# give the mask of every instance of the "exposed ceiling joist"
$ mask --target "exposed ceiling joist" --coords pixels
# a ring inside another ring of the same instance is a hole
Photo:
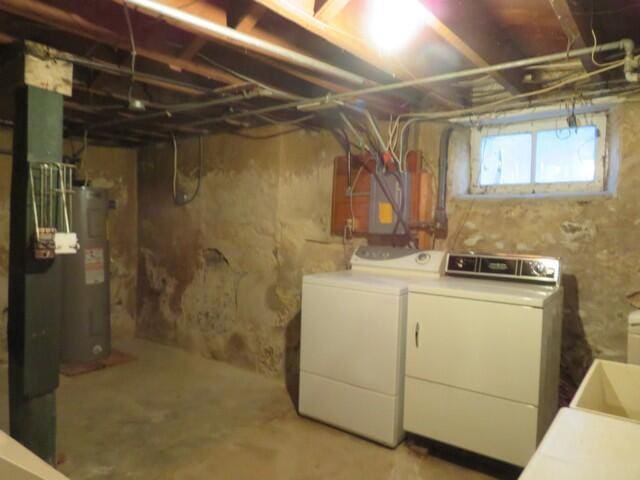
[[[180,52],[179,56],[181,59],[190,60],[194,58],[198,53],[209,41],[205,38],[197,36]]]
[[[198,96],[215,93],[218,89],[211,89],[188,83],[173,80],[142,72],[137,72],[135,76],[136,83],[146,84],[179,93],[194,96]],[[120,77],[125,77],[129,78],[131,75],[131,71],[128,67],[124,67],[99,60],[86,59],[72,54],[64,54],[72,63],[97,71]]]
[[[440,15],[435,2],[429,16],[429,27],[434,31],[453,48],[476,67],[484,67],[516,60],[522,58],[522,54],[513,47],[510,41],[499,38],[499,29],[493,25],[483,9],[480,1],[464,2],[464,8],[451,9],[446,18]],[[516,94],[523,92],[522,77],[516,69],[507,71],[491,73],[492,78],[510,93]],[[447,7],[451,8],[450,4],[444,3]]]
[[[259,4],[253,4],[246,13],[239,21],[235,28],[239,31],[244,33],[248,33],[252,31],[263,16],[267,11],[265,7]]]
[[[297,77],[322,88],[326,88],[327,80],[317,75],[311,74],[282,61],[280,56],[271,54],[251,45],[242,46],[251,54],[257,56],[264,62],[289,74]],[[308,53],[302,50],[297,46],[277,36],[254,27],[250,35],[260,41],[269,43],[298,54],[310,57]],[[205,31],[187,23],[175,21],[177,25],[195,35],[234,46],[238,46],[229,38],[217,35],[213,32]],[[220,26],[227,26],[218,24],[216,20],[219,16],[220,7],[213,4],[203,4],[197,3],[199,18]],[[248,9],[247,14],[257,15],[259,13],[264,14],[267,9],[259,4],[259,9]],[[170,7],[175,8],[176,0],[157,0],[157,3]],[[193,4],[187,4],[180,10],[189,14],[195,14],[191,10]],[[147,14],[169,21],[171,21],[156,12],[144,10]],[[455,105],[459,107],[458,103],[448,101],[447,106]],[[373,81],[362,79],[373,86]],[[124,0],[113,0],[120,3]],[[339,91],[339,88],[332,91]],[[356,75],[352,76],[362,78]]]
[[[242,16],[235,26],[235,29],[244,33],[248,33],[253,30],[255,26],[266,10],[261,4],[252,4],[249,8]],[[183,50],[180,54],[180,58],[189,59],[193,59],[209,42],[208,38],[200,36],[196,36]],[[209,6],[203,13],[211,18],[215,19],[217,14],[221,18],[223,17],[218,14],[219,10],[217,6]],[[229,23],[229,18],[226,18],[225,22]]]
[[[342,49],[363,60],[369,64],[397,78],[404,79],[411,78],[405,70],[395,65],[388,59],[383,58],[364,41],[344,32],[320,20],[313,15],[300,8],[298,8],[288,0],[255,0],[282,17],[296,24]],[[441,86],[429,87],[428,92],[436,102],[449,108],[460,108],[464,102],[454,92]]]
[[[346,6],[350,3],[351,0],[328,0],[315,12],[315,17],[324,22],[329,22],[342,12]]]
[[[319,71],[357,86],[361,86],[373,83],[369,80],[328,62],[313,57],[309,54],[267,41],[254,35],[248,35],[230,28],[226,24],[222,24],[212,15],[207,14],[216,12],[220,8],[212,4],[194,4],[199,6],[197,14],[191,11],[192,3],[182,8],[173,7],[174,0],[112,0],[117,3],[126,3],[137,10],[141,11],[150,16],[161,19],[167,23],[194,34],[250,52],[307,68],[311,70]]]
[[[35,0],[1,0],[0,5],[0,10],[38,22],[44,22],[52,24],[58,29],[94,41],[112,46],[126,51],[130,50],[130,42],[125,32],[115,32],[101,21],[98,16],[84,17]],[[139,56],[204,77],[223,84],[232,84],[242,82],[232,75],[209,66],[182,59],[158,45],[151,46],[144,38],[138,38],[136,44],[136,51]]]
[[[292,67],[277,65],[275,61],[265,58],[264,62],[280,69],[291,75],[314,84],[332,93],[344,93],[351,89],[330,80],[326,80],[311,73],[305,72]],[[367,108],[389,115],[397,115],[403,113],[407,113],[407,101],[399,98],[396,99],[392,98],[373,95],[363,97],[366,102]]]
[[[575,1],[563,0],[549,0],[550,4],[554,11],[562,29],[571,45],[571,48],[585,48],[592,45],[591,36],[591,28],[588,24],[589,15],[577,15],[577,10]],[[598,68],[592,61],[589,56],[583,56],[580,60],[585,71],[590,72]]]

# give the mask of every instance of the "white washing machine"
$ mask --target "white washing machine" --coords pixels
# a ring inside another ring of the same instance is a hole
[[[405,437],[402,425],[405,340],[408,283],[419,278],[440,278],[443,267],[445,254],[441,252],[378,247],[360,247],[351,258],[352,270],[309,275],[303,278],[299,408],[301,414],[394,448]]]
[[[425,280],[411,284],[408,304],[404,430],[520,466],[527,463],[556,413],[557,407],[562,317],[562,289],[558,286],[559,264],[557,259],[533,257],[506,257],[448,254],[445,276],[437,282]]]

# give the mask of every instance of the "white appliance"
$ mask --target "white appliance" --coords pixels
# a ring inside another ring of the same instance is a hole
[[[534,452],[557,410],[562,314],[562,289],[558,286],[559,264],[556,259],[462,255],[448,254],[446,276],[438,281],[423,280],[411,284],[408,305],[404,427],[407,431],[517,465],[524,466]],[[543,284],[522,283],[533,280]]]
[[[640,476],[640,461],[638,457],[638,446],[640,442],[640,424],[611,416],[592,413],[571,408],[562,408],[558,414],[540,446],[518,480],[547,480],[551,479],[574,480],[600,480],[604,479],[627,480],[637,480]]]
[[[4,432],[0,430],[0,478],[9,480],[69,480],[67,477],[57,471],[52,467],[23,446],[17,442]]]
[[[378,247],[361,247],[352,255],[352,270],[309,275],[303,277],[299,409],[301,414],[392,447],[396,446],[404,437],[402,425],[405,336],[408,282],[421,278],[437,278],[441,276],[445,253]]]

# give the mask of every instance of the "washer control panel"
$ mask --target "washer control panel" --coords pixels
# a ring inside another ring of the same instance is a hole
[[[445,271],[447,275],[492,278],[510,281],[526,281],[535,283],[558,284],[560,280],[560,262],[558,258],[514,255],[493,255],[448,253]]]
[[[441,251],[424,251],[411,248],[406,248],[375,246],[360,246],[354,253],[351,259],[351,264],[353,269],[381,269],[397,271],[403,271],[426,274],[432,274],[440,276],[444,267],[444,261],[446,253]]]
[[[387,247],[369,246],[360,246],[354,253],[355,256],[363,259],[372,260],[386,260],[402,258],[416,253],[419,250],[408,248]]]

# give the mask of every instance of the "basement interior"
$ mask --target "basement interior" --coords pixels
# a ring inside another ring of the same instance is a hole
[[[0,0],[0,478],[9,480],[384,479],[638,480],[640,469],[640,188],[640,0]]]

